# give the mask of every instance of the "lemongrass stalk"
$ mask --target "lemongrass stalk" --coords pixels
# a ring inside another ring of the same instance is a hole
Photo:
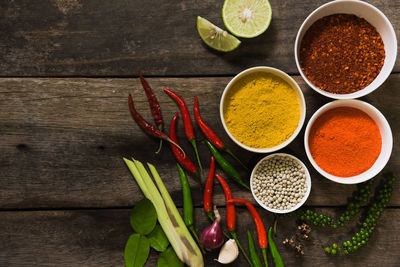
[[[175,217],[178,224],[182,234],[186,239],[187,242],[183,242],[188,246],[189,251],[193,254],[189,256],[188,261],[190,266],[204,266],[202,254],[196,242],[193,238],[189,231],[173,201],[156,169],[152,164],[148,163],[148,166],[152,174],[160,192],[164,200],[166,205],[170,210],[171,214],[177,215]]]
[[[163,200],[158,190],[145,169],[142,164],[135,160],[133,162],[129,160],[125,159],[124,160],[144,194],[153,204],[156,209],[157,214],[159,221],[171,244],[179,244],[179,236],[174,229],[174,225],[170,219]],[[173,231],[169,231],[168,229],[173,229]]]
[[[174,215],[168,211],[168,207],[162,197],[159,191],[152,180],[150,176],[141,162],[134,160],[135,165],[142,177],[144,182],[149,190],[151,197],[151,201],[156,203],[156,211],[160,210],[160,217],[158,217],[160,224],[162,227],[177,255],[184,263],[187,258],[189,254],[187,250],[186,245],[181,241],[182,237],[180,232],[176,225],[174,225],[175,218],[170,218]]]
[[[168,239],[173,246],[177,250],[176,255],[183,258],[182,254],[185,249],[184,245],[180,240],[179,233],[175,231],[175,227],[170,219],[163,200],[158,190],[145,169],[141,163],[135,160],[134,162],[124,159],[132,173],[146,197],[152,202],[156,209],[157,215],[161,226],[166,234]]]
[[[193,267],[203,267],[204,265],[202,255],[200,251],[185,225],[182,218],[172,200],[161,179],[153,165],[149,166],[156,181],[157,187],[142,163],[136,160],[131,161],[124,158],[124,160],[145,196],[152,202],[156,209],[159,222],[178,257],[181,260],[186,264]]]
[[[125,158],[123,158],[123,159],[125,163],[128,167],[142,191],[146,198],[150,200],[151,198],[149,195],[149,193],[147,187],[144,182],[142,177],[139,172],[136,166],[132,161]]]

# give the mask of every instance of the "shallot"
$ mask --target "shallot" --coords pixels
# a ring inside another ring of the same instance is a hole
[[[201,245],[206,249],[208,250],[212,250],[219,247],[223,244],[224,240],[224,238],[222,230],[220,225],[221,217],[215,205],[214,207],[215,221],[208,227],[203,230],[199,237]]]

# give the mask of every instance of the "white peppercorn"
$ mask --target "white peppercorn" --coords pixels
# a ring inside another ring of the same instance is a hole
[[[305,170],[301,164],[291,157],[278,155],[267,159],[260,163],[254,174],[252,182],[253,192],[258,199],[267,206],[274,209],[284,210],[288,210],[296,206],[304,197],[307,191],[306,176]]]

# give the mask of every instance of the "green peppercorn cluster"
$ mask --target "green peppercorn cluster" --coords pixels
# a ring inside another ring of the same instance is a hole
[[[372,179],[359,185],[357,190],[354,192],[352,197],[350,198],[345,210],[339,217],[340,218],[336,221],[331,217],[308,209],[300,216],[301,220],[309,222],[315,226],[325,227],[329,226],[335,229],[339,226],[344,226],[345,221],[350,221],[352,217],[359,213],[361,209],[360,210],[361,205],[367,202],[371,193],[371,189],[373,184],[373,180]]]
[[[332,217],[329,216],[321,213],[318,213],[312,210],[306,210],[304,214],[300,216],[301,220],[311,222],[314,226],[318,226],[325,227],[330,226],[334,228],[337,228],[337,226]]]
[[[341,247],[334,243],[330,246],[324,248],[325,252],[334,255],[343,250],[343,254],[348,254],[354,252],[367,243],[376,226],[377,221],[380,217],[384,209],[387,205],[390,199],[392,192],[392,185],[396,179],[394,176],[385,180],[378,190],[373,201],[371,205],[368,209],[367,214],[361,225],[360,230],[353,235],[350,239],[343,242]]]

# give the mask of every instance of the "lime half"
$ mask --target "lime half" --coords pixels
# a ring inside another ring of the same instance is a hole
[[[272,10],[270,4],[268,0],[225,0],[222,10],[222,14],[223,20],[227,29],[233,34],[239,37],[248,38],[256,37],[264,32],[268,27],[270,23],[272,16]]]
[[[201,38],[205,44],[214,49],[219,51],[226,52],[232,51],[240,45],[241,41],[232,35],[216,26],[207,20],[199,16],[197,18],[197,29],[199,34]]]

